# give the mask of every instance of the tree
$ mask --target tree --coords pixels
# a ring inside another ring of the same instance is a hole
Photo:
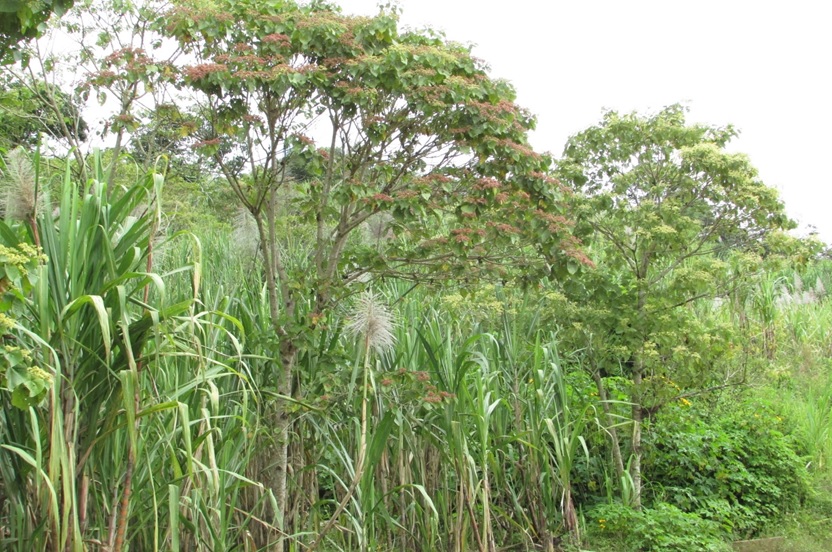
[[[169,89],[164,86],[172,76],[168,60],[159,54],[176,56],[177,48],[165,48],[162,38],[152,29],[162,10],[161,4],[149,0],[138,4],[126,3],[119,0],[89,0],[79,4],[53,27],[54,33],[61,33],[57,40],[32,41],[19,47],[19,62],[2,66],[3,78],[17,87],[27,90],[37,102],[41,123],[51,135],[64,141],[75,159],[77,172],[81,181],[86,181],[88,173],[86,165],[88,146],[85,142],[88,125],[79,117],[90,101],[97,102],[96,112],[103,127],[98,133],[103,138],[110,133],[114,136],[110,149],[113,161],[108,172],[108,184],[112,187],[119,165],[118,160],[127,147],[127,141],[146,121],[148,114],[154,111],[147,107],[171,103],[164,95]],[[74,90],[71,96],[61,90]],[[141,160],[148,167],[146,154]]]
[[[80,115],[80,111],[74,99],[54,85],[46,82],[37,82],[25,84],[20,82],[13,82],[0,88],[0,147],[8,151],[19,145],[31,149],[35,148],[39,142],[41,133],[56,139],[63,139],[65,129],[69,131],[77,142],[86,141],[88,133],[88,125]],[[50,99],[54,99],[60,118],[52,108]]]
[[[73,6],[74,0],[5,0],[0,6],[0,57],[4,57],[16,49],[18,43],[26,39],[37,38],[43,31],[44,25],[53,14],[60,16]]]
[[[765,186],[745,155],[725,152],[725,146],[736,134],[735,129],[685,123],[685,108],[675,104],[652,116],[606,112],[601,123],[570,138],[557,170],[563,182],[576,191],[573,205],[580,229],[593,235],[590,251],[599,268],[564,282],[565,296],[581,308],[572,310],[582,347],[586,347],[602,400],[605,395],[600,375],[615,372],[620,365],[631,382],[633,434],[631,444],[631,467],[636,507],[640,505],[641,475],[641,425],[646,415],[663,404],[662,394],[676,395],[673,379],[686,379],[691,383],[712,368],[722,350],[719,329],[701,327],[688,307],[698,299],[714,297],[730,274],[730,255],[760,249],[768,236],[792,227],[774,190]]]
[[[468,49],[428,32],[399,32],[395,12],[385,11],[374,17],[343,16],[336,7],[319,1],[303,7],[292,2],[252,0],[236,2],[222,0],[194,7],[179,3],[164,17],[166,34],[177,39],[192,61],[179,69],[181,87],[195,91],[211,126],[193,145],[210,156],[258,227],[274,337],[279,344],[278,391],[284,399],[299,391],[292,384],[298,353],[344,291],[370,272],[418,279],[479,276],[510,263],[535,263],[542,251],[558,259],[581,256],[561,211],[561,194],[555,180],[546,174],[552,160],[531,150],[526,137],[534,118],[514,104],[514,91],[508,83],[488,78],[485,66],[473,58]],[[311,244],[295,264],[282,247],[275,225],[286,203],[313,226]],[[408,247],[353,247],[352,235],[362,224],[383,211],[391,214]],[[286,469],[290,419],[286,408],[278,404],[275,426],[279,442],[274,485],[279,512],[287,511]],[[308,179],[294,182],[287,166],[301,164]]]

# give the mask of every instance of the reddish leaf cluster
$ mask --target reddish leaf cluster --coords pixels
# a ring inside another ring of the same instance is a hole
[[[297,133],[292,136],[300,143],[307,146],[314,146],[315,144],[313,139],[301,133]]]
[[[507,223],[496,223],[492,221],[488,221],[486,224],[487,226],[496,230],[497,232],[505,234],[518,234],[521,232],[520,229]]]
[[[87,82],[95,86],[110,86],[116,81],[118,77],[116,73],[112,71],[108,70],[102,70],[89,76],[89,77]]]
[[[286,35],[279,33],[273,33],[267,35],[262,38],[262,42],[269,44],[275,44],[281,47],[288,48],[291,46],[290,38]]]
[[[220,145],[221,141],[219,137],[211,139],[199,141],[190,146],[195,149],[199,148]]]
[[[476,181],[472,189],[479,190],[485,190],[498,189],[502,186],[499,181],[492,177],[487,178],[482,178]]]
[[[538,218],[548,223],[548,229],[554,233],[560,232],[574,225],[574,222],[561,215],[556,215],[540,209],[536,209],[534,213]]]
[[[589,267],[595,267],[595,263],[589,258],[583,250],[582,244],[578,238],[567,234],[562,237],[560,245],[561,249],[566,256],[573,259],[583,265]]]
[[[486,236],[486,231],[481,228],[456,228],[451,230],[451,235],[453,240],[458,243],[467,243],[472,242],[475,236],[478,238],[482,238]]]
[[[125,63],[134,63],[144,65],[152,62],[152,59],[147,56],[144,49],[128,47],[117,50],[105,57],[104,64],[108,66],[118,65],[122,65]]]
[[[415,182],[418,184],[425,184],[429,185],[438,184],[444,184],[449,183],[454,181],[450,176],[444,174],[438,173],[432,173],[420,178]]]
[[[350,82],[344,81],[340,81],[335,84],[335,87],[350,96],[359,96],[365,93],[365,89]]]
[[[242,70],[238,71],[235,71],[230,74],[234,77],[243,80],[264,79],[268,79],[273,76],[272,72],[263,70],[258,71],[254,70]]]
[[[400,190],[396,192],[395,196],[397,199],[406,200],[413,199],[418,197],[421,195],[417,191],[408,189],[404,190]]]
[[[215,63],[206,63],[197,65],[185,67],[184,72],[186,77],[193,81],[198,81],[203,79],[212,74],[224,72],[228,70],[227,65]]]
[[[275,62],[275,58],[267,58],[252,54],[248,54],[246,55],[239,55],[235,56],[223,55],[217,56],[214,60],[220,63],[225,63],[246,66],[244,65],[263,66]]]
[[[427,388],[427,392],[423,399],[424,401],[429,403],[436,404],[443,402],[445,400],[449,400],[455,398],[454,394],[443,391],[438,391],[436,387],[430,384]]]
[[[369,199],[375,202],[392,203],[394,200],[394,198],[387,194],[381,193],[377,193],[370,197]]]
[[[527,145],[517,143],[516,141],[509,139],[502,139],[498,140],[494,140],[495,145],[512,151],[523,157],[526,157],[537,160],[541,159],[541,155],[533,150]]]

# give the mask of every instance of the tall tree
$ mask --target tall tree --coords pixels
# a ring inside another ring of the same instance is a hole
[[[509,84],[488,77],[485,65],[473,58],[466,47],[451,43],[430,32],[399,32],[396,12],[384,11],[374,17],[343,16],[337,7],[318,1],[303,7],[289,1],[221,0],[200,5],[178,4],[164,17],[165,29],[189,53],[190,64],[179,67],[182,87],[193,90],[206,109],[211,127],[195,145],[212,158],[256,223],[260,238],[274,337],[279,344],[279,395],[291,397],[297,357],[307,335],[325,319],[343,287],[356,283],[362,274],[377,272],[416,278],[472,277],[510,262],[534,262],[536,249],[559,257],[580,257],[561,209],[560,189],[546,173],[552,160],[531,150],[526,139],[534,118],[514,104],[515,93]],[[351,235],[380,211],[391,213],[410,247],[350,249]],[[281,246],[275,223],[287,202],[314,227],[308,250],[299,256],[310,262],[294,264]],[[287,409],[279,404],[275,426],[278,442],[274,487],[280,512],[287,511],[287,449],[290,422]],[[301,160],[308,181],[294,183],[287,166],[292,159]],[[283,193],[292,187],[300,194]]]
[[[559,177],[575,191],[574,213],[582,230],[592,234],[592,250],[598,269],[564,282],[565,295],[581,308],[573,310],[586,348],[594,354],[592,363],[601,396],[605,395],[599,372],[622,366],[631,383],[633,434],[631,442],[631,472],[635,493],[635,506],[640,506],[641,474],[641,426],[648,410],[661,404],[656,396],[659,382],[686,377],[711,367],[719,337],[710,329],[699,327],[687,306],[696,300],[717,294],[730,266],[724,261],[730,253],[760,248],[767,236],[792,226],[774,189],[765,186],[745,155],[727,152],[724,147],[737,132],[733,129],[686,123],[684,107],[673,104],[652,116],[606,112],[601,123],[570,138],[558,167]]]

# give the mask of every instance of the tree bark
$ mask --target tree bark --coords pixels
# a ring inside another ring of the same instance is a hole
[[[612,418],[608,401],[608,396],[599,371],[593,368],[592,376],[595,382],[598,393],[606,419],[608,427],[607,430],[610,437],[613,460],[619,485],[621,485],[624,474],[624,465],[620,445],[619,438]]]
[[[274,491],[281,521],[280,526],[281,530],[286,529],[286,514],[288,510],[288,469],[289,431],[290,421],[286,406],[286,400],[282,397],[291,397],[292,391],[292,378],[297,355],[297,349],[288,337],[281,342],[281,373],[277,391],[281,396],[276,402],[275,423],[275,428],[277,435],[277,447],[275,461],[275,472]],[[284,537],[282,535],[277,547],[277,551],[281,552],[286,549]]]
[[[280,530],[284,531],[288,502],[288,453],[290,420],[286,407],[286,398],[292,397],[292,379],[297,358],[297,348],[292,336],[288,334],[280,323],[281,315],[286,319],[291,319],[294,314],[294,302],[288,287],[288,277],[278,251],[274,229],[275,190],[271,189],[266,216],[259,210],[249,208],[257,224],[261,245],[272,328],[280,348],[278,392],[279,396],[274,405],[273,421],[276,434],[275,468],[272,480],[278,512]],[[276,551],[281,552],[285,549],[284,533],[279,538]],[[279,312],[282,305],[283,313]]]
[[[637,363],[637,368],[633,376],[632,411],[633,426],[632,443],[632,452],[630,468],[630,473],[633,483],[633,508],[637,510],[641,510],[641,490],[642,484],[641,461],[642,452],[641,447],[642,435],[641,430],[641,426],[643,418],[643,408],[641,402],[640,386],[642,382],[641,363],[640,359]]]
[[[644,370],[644,351],[646,339],[642,334],[640,346],[636,354],[634,361],[632,379],[633,386],[631,395],[633,427],[630,472],[633,483],[633,509],[641,510],[641,497],[642,483],[641,460],[642,452],[641,447],[642,437],[641,426],[644,415],[641,389]],[[637,312],[638,319],[642,320],[645,311],[647,296],[647,277],[649,266],[649,252],[645,252],[642,256],[637,276],[638,284]]]

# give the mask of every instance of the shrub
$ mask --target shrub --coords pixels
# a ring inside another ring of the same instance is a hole
[[[704,413],[691,408],[671,407],[656,422],[646,441],[645,472],[650,481],[658,482],[652,486],[653,498],[673,504],[683,510],[720,523],[736,536],[750,536],[758,532],[765,524],[798,507],[808,491],[807,473],[804,464],[795,452],[791,442],[777,429],[779,421],[777,417],[749,402],[737,402],[729,412]]]
[[[659,551],[672,551],[687,552],[695,550],[704,552],[728,550],[727,534],[717,522],[705,519],[693,513],[687,513],[670,504],[658,503],[652,508],[647,508],[637,511],[618,503],[596,506],[588,514],[597,528],[594,532],[616,542],[618,550]]]

